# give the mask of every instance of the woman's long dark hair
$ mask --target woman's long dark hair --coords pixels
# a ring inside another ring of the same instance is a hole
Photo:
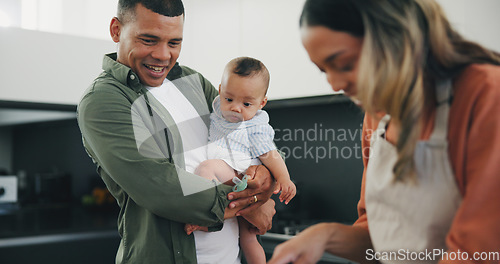
[[[500,65],[500,56],[476,43],[466,40],[452,28],[438,3],[433,0],[306,0],[300,19],[300,27],[324,26],[335,31],[341,31],[364,39],[358,67],[357,99],[361,101],[364,109],[371,114],[381,111],[391,115],[392,121],[400,125],[401,129],[396,146],[398,154],[398,159],[394,168],[395,180],[415,179],[414,175],[415,169],[413,154],[420,135],[420,125],[426,106],[425,101],[433,96],[435,89],[433,85],[429,85],[429,81],[454,77],[467,66],[473,63],[487,63]]]

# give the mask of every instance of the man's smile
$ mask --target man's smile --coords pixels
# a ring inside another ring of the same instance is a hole
[[[166,71],[167,66],[158,66],[146,64],[144,64],[145,67],[155,73],[160,73],[160,74],[164,73],[165,69]]]

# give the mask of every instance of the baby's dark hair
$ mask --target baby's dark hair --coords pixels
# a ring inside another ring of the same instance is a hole
[[[260,75],[263,79],[266,85],[266,94],[269,85],[270,79],[270,75],[268,70],[264,64],[259,60],[249,57],[239,57],[230,61],[227,66],[228,68],[227,70],[242,77],[252,77],[256,75]]]
[[[156,13],[169,17],[174,17],[179,16],[184,14],[184,8],[183,4],[181,0],[119,0],[118,5],[118,9],[117,16],[120,21],[124,23],[135,17],[135,9],[137,4],[141,4],[146,8]]]

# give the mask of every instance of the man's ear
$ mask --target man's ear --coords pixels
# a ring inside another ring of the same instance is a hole
[[[267,99],[268,101],[267,96],[265,96],[262,101],[260,105],[260,109],[262,109],[267,103]]]
[[[221,84],[219,84],[219,88],[218,91],[220,95],[221,92]]]
[[[120,40],[120,35],[122,27],[122,25],[120,21],[119,21],[117,17],[113,17],[110,24],[110,33],[112,40],[116,43],[118,43]]]

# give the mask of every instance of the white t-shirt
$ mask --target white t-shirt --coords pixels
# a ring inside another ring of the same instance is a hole
[[[208,129],[191,102],[183,95],[171,81],[165,80],[161,86],[157,87],[145,87],[168,111],[176,123],[182,138],[186,171],[193,173],[197,166],[203,161],[207,159]],[[240,264],[238,239],[239,235],[238,223],[236,218],[226,219],[222,230],[215,232],[194,231],[196,248],[198,264],[218,263]]]

